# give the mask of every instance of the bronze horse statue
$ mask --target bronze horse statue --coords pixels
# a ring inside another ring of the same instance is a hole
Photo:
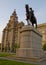
[[[27,3],[25,6],[26,10],[26,16],[27,18],[26,19],[29,26],[29,20],[31,22],[33,27],[34,27],[34,23],[36,26],[37,29],[37,23],[36,19],[34,15],[34,12],[31,7],[29,11],[29,7]]]

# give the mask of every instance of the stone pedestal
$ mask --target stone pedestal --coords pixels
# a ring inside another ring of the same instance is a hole
[[[16,53],[16,57],[19,59],[26,60],[39,61],[43,58],[44,54],[42,48],[42,44],[41,46],[42,42],[42,36],[38,30],[29,25],[27,25],[23,27],[20,32],[20,47],[21,48],[17,49]]]

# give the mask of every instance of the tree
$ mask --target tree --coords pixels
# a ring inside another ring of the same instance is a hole
[[[43,50],[46,51],[46,42],[43,46]]]
[[[14,52],[16,52],[16,49],[21,47],[20,46],[19,44],[15,43],[14,48]]]

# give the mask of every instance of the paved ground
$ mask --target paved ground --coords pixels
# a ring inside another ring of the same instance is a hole
[[[32,62],[23,60],[22,62],[22,60],[12,59],[7,58],[3,57],[0,57],[0,59],[10,60],[20,62],[29,63],[34,64],[45,65],[46,65],[46,60],[41,62]]]
[[[39,64],[41,65],[46,65],[46,61],[44,61]]]

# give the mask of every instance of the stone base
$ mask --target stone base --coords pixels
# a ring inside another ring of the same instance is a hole
[[[18,50],[17,48],[16,57],[17,58],[21,60],[25,60],[32,61],[38,61],[38,62],[43,60],[44,55],[43,51],[38,49],[35,49],[31,48],[33,49],[29,48],[19,48]]]
[[[44,58],[30,58],[20,57],[16,57],[17,60],[29,62],[41,62],[46,61],[46,59]]]
[[[17,49],[16,53],[16,57],[19,59],[26,60],[39,61],[41,61],[43,59],[44,55],[44,53],[42,49],[42,36],[38,30],[29,25],[25,26],[21,29],[20,34],[20,47],[21,48]]]

